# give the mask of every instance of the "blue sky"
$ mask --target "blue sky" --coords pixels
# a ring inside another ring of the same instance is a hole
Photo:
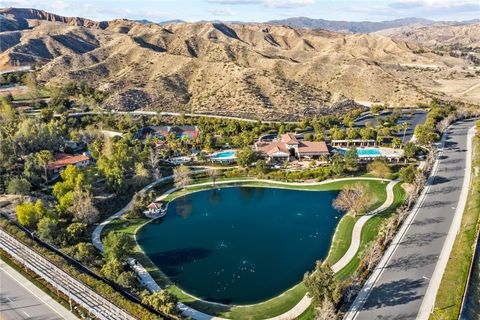
[[[147,19],[155,22],[172,19],[180,19],[188,21],[211,20],[244,21],[264,21],[299,16],[332,20],[369,21],[389,20],[406,17],[418,17],[439,20],[463,20],[480,18],[480,0],[371,0],[367,1],[351,0],[206,0],[118,0],[114,1],[110,0],[0,0],[0,7],[32,7],[67,16],[79,16],[99,20],[109,20],[114,18]]]

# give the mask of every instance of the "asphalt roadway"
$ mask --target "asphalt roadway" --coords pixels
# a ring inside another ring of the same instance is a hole
[[[372,289],[362,305],[357,306],[356,312],[350,312],[348,319],[365,320],[381,319],[386,320],[399,320],[416,319],[449,230],[453,220],[455,210],[459,200],[463,181],[466,162],[467,135],[468,129],[474,125],[475,120],[467,120],[452,126],[446,137],[444,150],[439,159],[438,168],[431,186],[416,215],[390,258],[375,282]]]
[[[397,124],[401,124],[408,121],[409,125],[405,133],[405,137],[403,137],[403,129],[400,138],[406,142],[410,141],[414,134],[414,130],[416,126],[425,123],[427,116],[427,112],[423,110],[412,109],[403,111],[401,117],[397,120]],[[375,127],[378,125],[378,119],[392,114],[393,110],[387,110],[378,115],[373,115],[371,114],[360,118],[354,122],[355,127],[364,127],[368,121]]]
[[[40,320],[52,320],[63,319],[56,312],[46,305],[20,284],[1,268],[0,271],[0,320],[7,320],[33,319]]]

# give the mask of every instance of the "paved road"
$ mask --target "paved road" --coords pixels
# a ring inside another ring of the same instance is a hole
[[[3,269],[0,269],[0,319],[5,320],[33,319],[52,320],[63,319],[60,315],[55,312],[43,302],[36,297],[19,283]]]
[[[396,319],[401,320],[416,319],[425,296],[426,291],[448,234],[460,196],[464,177],[468,129],[474,125],[474,120],[468,120],[453,126],[446,138],[444,151],[439,159],[438,168],[431,186],[418,212],[411,222],[405,234],[399,240],[398,245],[384,268],[380,270],[380,274],[366,299],[347,315],[346,319],[368,320],[381,319]]]
[[[401,117],[397,120],[397,124],[401,124],[405,122],[409,122],[409,126],[405,133],[404,142],[410,141],[413,136],[415,127],[420,124],[423,124],[426,120],[427,116],[427,112],[423,110],[408,110],[403,113]],[[370,115],[362,117],[354,123],[356,127],[363,127],[369,121],[375,128],[377,125],[377,121],[379,117],[385,117],[391,114],[393,110],[388,110],[383,112],[382,112],[380,116]],[[400,138],[403,138],[403,130],[402,134]]]

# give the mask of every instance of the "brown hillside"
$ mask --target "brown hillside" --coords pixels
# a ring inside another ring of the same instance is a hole
[[[395,38],[400,40],[419,43],[425,46],[432,47],[451,45],[460,45],[464,47],[476,48],[480,49],[480,23],[475,24],[463,25],[444,25],[422,26],[413,26],[389,29],[383,30],[376,33],[379,34]]]
[[[58,19],[54,17],[22,14],[22,20],[27,15],[30,28],[1,32],[2,48],[0,64],[8,64],[41,61],[46,63],[40,72],[40,79],[50,83],[63,83],[74,80],[86,79],[110,93],[104,107],[115,109],[147,109],[221,114],[264,119],[289,119],[335,111],[350,105],[338,103],[348,99],[362,101],[381,101],[408,107],[419,101],[426,101],[435,90],[435,80],[450,77],[462,60],[449,57],[442,57],[423,49],[417,45],[379,35],[358,35],[258,24],[182,23],[163,26],[152,24],[146,25],[126,20],[114,20],[100,25],[73,18]],[[9,14],[13,26],[19,18],[14,14]],[[453,77],[462,77],[461,72]]]

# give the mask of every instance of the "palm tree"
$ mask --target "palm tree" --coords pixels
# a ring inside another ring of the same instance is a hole
[[[45,182],[47,185],[48,181],[48,163],[52,161],[53,161],[54,158],[50,151],[46,150],[42,150],[37,153],[36,156],[37,163],[44,169],[44,174]]]
[[[410,123],[406,121],[401,124],[401,128],[404,130],[402,139],[402,143],[406,142],[404,141],[405,139],[406,131],[409,127],[410,125]]]
[[[383,136],[377,136],[376,141],[377,142],[377,146],[380,146],[384,138]]]
[[[394,151],[395,149],[395,148],[400,146],[401,142],[400,139],[396,138],[394,138],[392,142]]]

